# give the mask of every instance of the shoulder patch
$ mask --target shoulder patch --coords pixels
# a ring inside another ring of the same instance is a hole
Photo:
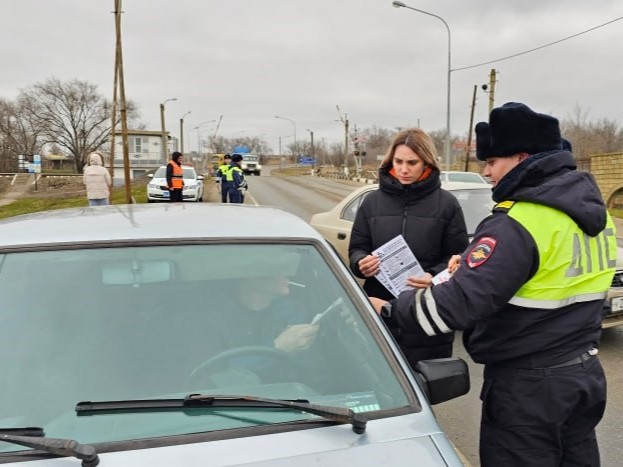
[[[470,268],[475,268],[480,266],[486,262],[489,258],[493,252],[497,244],[497,240],[491,237],[481,237],[478,241],[474,247],[470,250],[467,256],[467,263]]]
[[[515,201],[503,201],[499,203],[498,203],[494,206],[493,211],[502,211],[507,212],[512,208],[515,203]]]

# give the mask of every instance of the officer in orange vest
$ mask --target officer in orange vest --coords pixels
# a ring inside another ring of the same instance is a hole
[[[170,195],[170,202],[183,202],[183,188],[184,184],[183,177],[183,169],[182,167],[183,157],[182,153],[176,151],[172,153],[172,157],[167,166],[166,173],[167,185]]]

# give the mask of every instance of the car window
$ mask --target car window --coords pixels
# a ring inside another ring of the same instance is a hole
[[[455,190],[450,191],[458,200],[463,211],[467,228],[468,234],[472,235],[481,221],[490,214],[494,204],[491,197],[491,191],[488,187],[483,189]]]
[[[446,173],[445,180],[449,181],[458,182],[486,183],[486,180],[478,174],[465,172],[466,173]]]
[[[74,408],[78,402],[173,397],[183,397],[189,393],[251,395],[274,398],[299,399],[366,412],[381,411],[409,406],[409,400],[387,357],[342,284],[315,246],[267,244],[181,245],[28,252],[0,255],[0,355],[0,426],[41,426],[48,437],[73,438],[88,443],[163,436],[305,420],[315,416],[294,411],[224,409],[205,417],[175,412],[77,417]],[[282,333],[313,322],[316,332],[305,348],[298,337],[284,344]],[[0,451],[24,449],[15,445],[1,444]]]
[[[256,155],[243,155],[243,160],[246,161],[253,162],[257,162],[259,159],[260,158]]]
[[[358,196],[351,201],[343,210],[341,214],[341,219],[349,221],[354,222],[356,215],[358,209],[365,198],[365,197],[369,195],[373,190],[368,190],[363,192]]]
[[[159,167],[155,173],[153,178],[166,178],[166,167]]]

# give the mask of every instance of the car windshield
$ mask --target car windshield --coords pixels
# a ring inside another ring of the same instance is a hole
[[[257,162],[259,159],[260,158],[256,155],[243,155],[243,160],[249,162]]]
[[[447,181],[458,182],[484,183],[488,182],[480,175],[476,173],[466,172],[443,172],[443,179]]]
[[[190,167],[183,167],[183,178],[186,179],[195,179],[196,177],[196,172],[194,168]],[[154,178],[166,178],[166,167],[160,167],[155,173],[153,177]]]
[[[79,417],[74,410],[77,402],[175,397],[191,394],[247,395],[281,399],[305,399],[314,403],[349,408],[358,413],[392,409],[417,410],[417,406],[406,396],[404,375],[395,372],[369,319],[364,320],[350,296],[354,290],[346,289],[314,245],[302,244],[181,244],[173,246],[154,246],[19,252],[0,255],[0,295],[2,299],[0,335],[0,427],[41,426],[49,437],[79,439],[83,444],[176,435],[318,419],[315,415],[289,410],[239,408],[199,409],[195,412],[121,413]],[[2,443],[0,451],[26,449],[16,445]]]
[[[488,188],[480,189],[465,189],[453,190],[449,191],[458,199],[464,214],[467,230],[469,235],[473,235],[478,225],[483,219],[489,215],[494,204],[491,197],[491,190]]]

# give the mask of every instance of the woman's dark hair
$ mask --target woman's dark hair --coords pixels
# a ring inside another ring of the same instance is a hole
[[[172,153],[172,160],[177,163],[178,163],[180,157],[183,156],[181,152],[176,151]]]

